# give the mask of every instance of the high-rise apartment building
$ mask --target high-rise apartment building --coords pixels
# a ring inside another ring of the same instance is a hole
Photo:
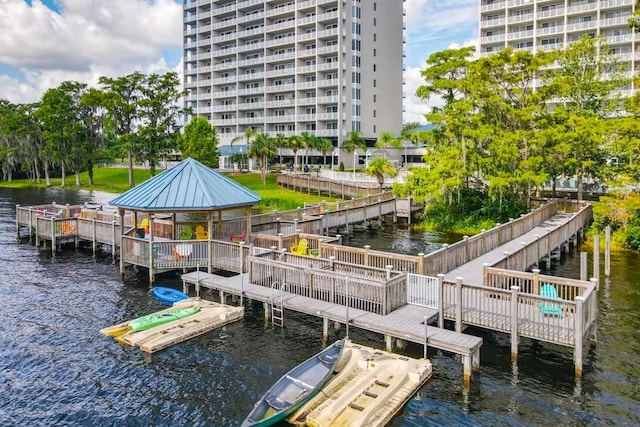
[[[510,46],[515,50],[546,51],[565,48],[571,43],[580,39],[583,35],[600,36],[604,37],[612,52],[621,64],[625,65],[631,76],[640,69],[640,37],[628,28],[628,18],[636,9],[636,0],[480,0],[480,55],[485,56]],[[631,87],[622,92],[629,92]]]
[[[184,0],[184,84],[189,93],[185,100],[196,114],[209,120],[216,128],[223,144],[244,133],[247,126],[273,136],[279,133],[289,136],[305,132],[330,139],[338,146],[352,130],[359,131],[364,139],[376,140],[382,131],[398,133],[402,127],[403,75],[403,1],[393,0]]]

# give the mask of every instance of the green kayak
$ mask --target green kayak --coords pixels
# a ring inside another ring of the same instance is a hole
[[[133,331],[141,331],[145,330],[170,322],[187,317],[196,313],[200,310],[200,307],[196,306],[187,308],[168,311],[167,312],[155,313],[140,317],[133,320],[128,323],[128,327]]]

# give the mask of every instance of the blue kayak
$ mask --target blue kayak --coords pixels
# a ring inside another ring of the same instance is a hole
[[[153,287],[153,291],[154,297],[162,303],[171,307],[175,302],[191,298],[188,295],[178,290],[172,288],[162,287]]]

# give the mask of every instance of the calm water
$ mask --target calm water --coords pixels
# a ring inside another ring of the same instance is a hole
[[[102,202],[109,200],[109,195],[52,191],[0,190],[0,270],[4,276],[0,291],[3,301],[0,328],[0,426],[65,426],[237,426],[264,391],[286,371],[321,349],[321,322],[287,313],[284,330],[264,324],[261,304],[247,304],[245,320],[147,357],[138,350],[122,346],[98,333],[100,328],[162,308],[150,294],[145,273],[128,272],[123,283],[119,278],[117,268],[106,253],[94,259],[89,251],[66,250],[54,259],[30,245],[15,242],[15,204]],[[509,336],[468,330],[483,337],[481,373],[475,377],[468,391],[462,387],[462,367],[453,358],[430,351],[434,369],[433,377],[393,421],[392,426],[462,425],[640,425],[640,291],[637,254],[622,253],[612,256],[613,278],[600,292],[601,312],[598,322],[598,346],[586,352],[584,379],[575,383],[571,350],[523,341],[517,369],[510,364]],[[360,233],[347,243],[403,253],[427,252],[456,237],[448,234],[426,234],[390,227],[384,230]],[[354,341],[383,348],[382,337],[351,329],[350,334]],[[571,256],[553,272],[575,278],[578,274],[578,256]],[[159,276],[162,284],[179,287],[179,275]],[[418,357],[423,353],[420,346],[409,346],[407,354]],[[340,338],[342,333],[334,331],[331,340]]]

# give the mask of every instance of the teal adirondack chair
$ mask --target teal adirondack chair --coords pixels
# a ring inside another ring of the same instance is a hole
[[[539,303],[539,308],[541,313],[545,316],[553,316],[562,318],[563,314],[563,308],[561,304],[556,304],[544,301]],[[551,298],[559,299],[556,288],[552,285],[548,283],[544,283],[540,290],[540,295],[544,297]]]

